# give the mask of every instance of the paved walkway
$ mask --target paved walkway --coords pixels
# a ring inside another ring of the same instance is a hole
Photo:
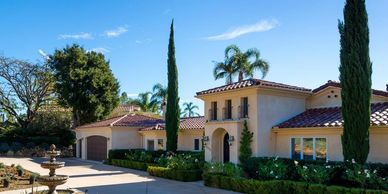
[[[57,170],[57,174],[62,174],[69,175],[70,178],[67,183],[59,187],[61,189],[74,188],[83,191],[88,190],[87,194],[114,194],[118,193],[145,194],[233,194],[233,192],[207,187],[204,186],[202,181],[185,183],[171,180],[148,176],[146,172],[117,167],[106,165],[100,163],[75,159],[64,159],[60,158],[57,160],[66,162],[65,167]],[[0,161],[6,165],[19,164],[26,169],[43,175],[48,174],[48,170],[40,168],[40,162],[48,159],[41,158],[8,158],[0,157]],[[19,191],[1,192],[3,194],[17,194],[24,193],[24,190],[17,190]]]

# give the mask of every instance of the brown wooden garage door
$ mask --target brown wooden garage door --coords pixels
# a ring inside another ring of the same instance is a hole
[[[102,161],[106,159],[107,159],[107,138],[106,138],[102,136],[91,136],[87,138],[87,159],[89,160]]]

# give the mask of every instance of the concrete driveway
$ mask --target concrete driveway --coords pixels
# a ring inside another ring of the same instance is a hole
[[[65,167],[57,170],[57,174],[64,174],[70,177],[67,183],[59,187],[63,189],[72,188],[83,191],[88,190],[87,194],[113,194],[120,193],[143,194],[227,194],[232,194],[233,192],[206,187],[204,186],[202,181],[185,183],[171,180],[148,176],[146,172],[117,167],[106,165],[96,162],[88,161],[77,159],[64,159],[60,158],[57,160],[66,162]],[[48,160],[44,158],[8,158],[0,157],[0,161],[6,165],[19,164],[26,169],[44,175],[48,174],[48,170],[40,168],[40,162]],[[17,194],[24,193],[23,189],[18,191],[4,192],[0,192],[3,194]]]

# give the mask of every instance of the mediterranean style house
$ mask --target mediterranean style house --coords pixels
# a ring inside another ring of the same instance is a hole
[[[75,130],[77,140],[76,145],[77,149],[76,153],[77,157],[84,159],[101,161],[107,159],[109,149],[135,149],[158,150],[165,150],[166,140],[166,136],[164,128],[164,120],[145,115],[137,114],[133,112],[130,113],[126,112],[127,114],[85,125],[77,127]],[[205,120],[204,117],[191,117],[189,118],[182,118],[180,122],[180,129],[178,133],[178,150],[189,151],[202,151],[202,145],[201,141],[203,137]],[[118,107],[119,111],[124,112],[128,108]]]
[[[197,93],[196,97],[204,101],[206,123],[205,124],[204,148],[206,161],[229,162],[238,163],[239,149],[243,122],[247,121],[248,127],[254,134],[252,145],[253,156],[273,156],[298,159],[323,160],[330,160],[339,161],[343,160],[341,140],[342,129],[341,102],[341,88],[338,82],[331,81],[313,90],[301,87],[255,79],[249,79],[243,81],[206,90]],[[373,90],[371,101],[370,151],[368,161],[388,163],[388,91]]]

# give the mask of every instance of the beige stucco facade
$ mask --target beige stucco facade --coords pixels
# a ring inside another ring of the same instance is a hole
[[[273,129],[273,134],[275,141],[275,156],[290,158],[291,156],[291,138],[326,138],[327,154],[327,160],[334,161],[343,161],[341,138],[343,128],[333,127],[325,127],[323,128],[310,128],[288,129]],[[388,127],[376,127],[374,126],[370,128],[370,150],[368,158],[368,162],[375,162],[388,163]]]
[[[202,149],[202,144],[201,142],[203,137],[203,133],[204,133],[203,129],[192,129],[188,130],[181,130],[178,134],[178,147],[177,149],[181,151],[201,151]],[[148,143],[153,140],[153,150],[166,150],[166,134],[165,130],[153,130],[151,131],[140,131],[139,133],[142,144],[141,148],[149,150],[149,146]],[[200,142],[199,145],[198,150],[195,150],[194,143],[195,139]]]
[[[205,125],[205,161],[225,162],[225,150],[229,153],[229,162],[238,163],[240,140],[244,121],[247,121],[249,130],[254,133],[252,145],[253,156],[263,156],[272,157],[276,156],[289,158],[291,155],[291,138],[298,137],[325,138],[327,142],[326,152],[328,160],[334,160],[338,161],[343,160],[341,138],[342,128],[325,127],[325,128],[302,128],[278,129],[273,127],[292,118],[308,109],[330,107],[337,107],[341,106],[341,88],[332,86],[325,86],[315,92],[297,89],[291,89],[288,87],[275,87],[260,85],[256,87],[238,87],[231,89],[226,89],[231,86],[221,86],[222,89],[214,88],[215,92],[198,93],[196,97],[204,101],[205,118],[207,119]],[[388,126],[384,127],[372,127],[370,131],[370,152],[368,161],[373,162],[381,162],[388,163]],[[248,118],[240,118],[239,112],[243,97],[248,97]],[[231,100],[232,108],[232,119],[225,119],[223,112],[226,106],[226,100]],[[372,94],[371,103],[384,102],[388,102],[388,97]],[[217,105],[217,118],[213,118],[214,113],[214,101]],[[224,138],[226,134],[233,137],[228,141],[229,147],[226,143]]]
[[[87,139],[92,136],[101,136],[106,138],[107,148],[107,152],[112,149],[148,149],[149,140],[152,140],[154,143],[153,150],[165,150],[166,146],[166,135],[164,130],[160,130],[142,131],[140,127],[121,127],[113,126],[111,127],[100,127],[82,128],[76,129],[76,134],[77,144],[76,142],[77,150],[77,156],[83,159],[87,159],[87,148],[88,144]],[[178,150],[187,151],[202,151],[202,141],[204,130],[202,129],[187,129],[185,130],[181,130],[178,134]],[[195,139],[200,142],[198,150],[195,150],[194,143]],[[160,142],[161,139],[161,145]]]

